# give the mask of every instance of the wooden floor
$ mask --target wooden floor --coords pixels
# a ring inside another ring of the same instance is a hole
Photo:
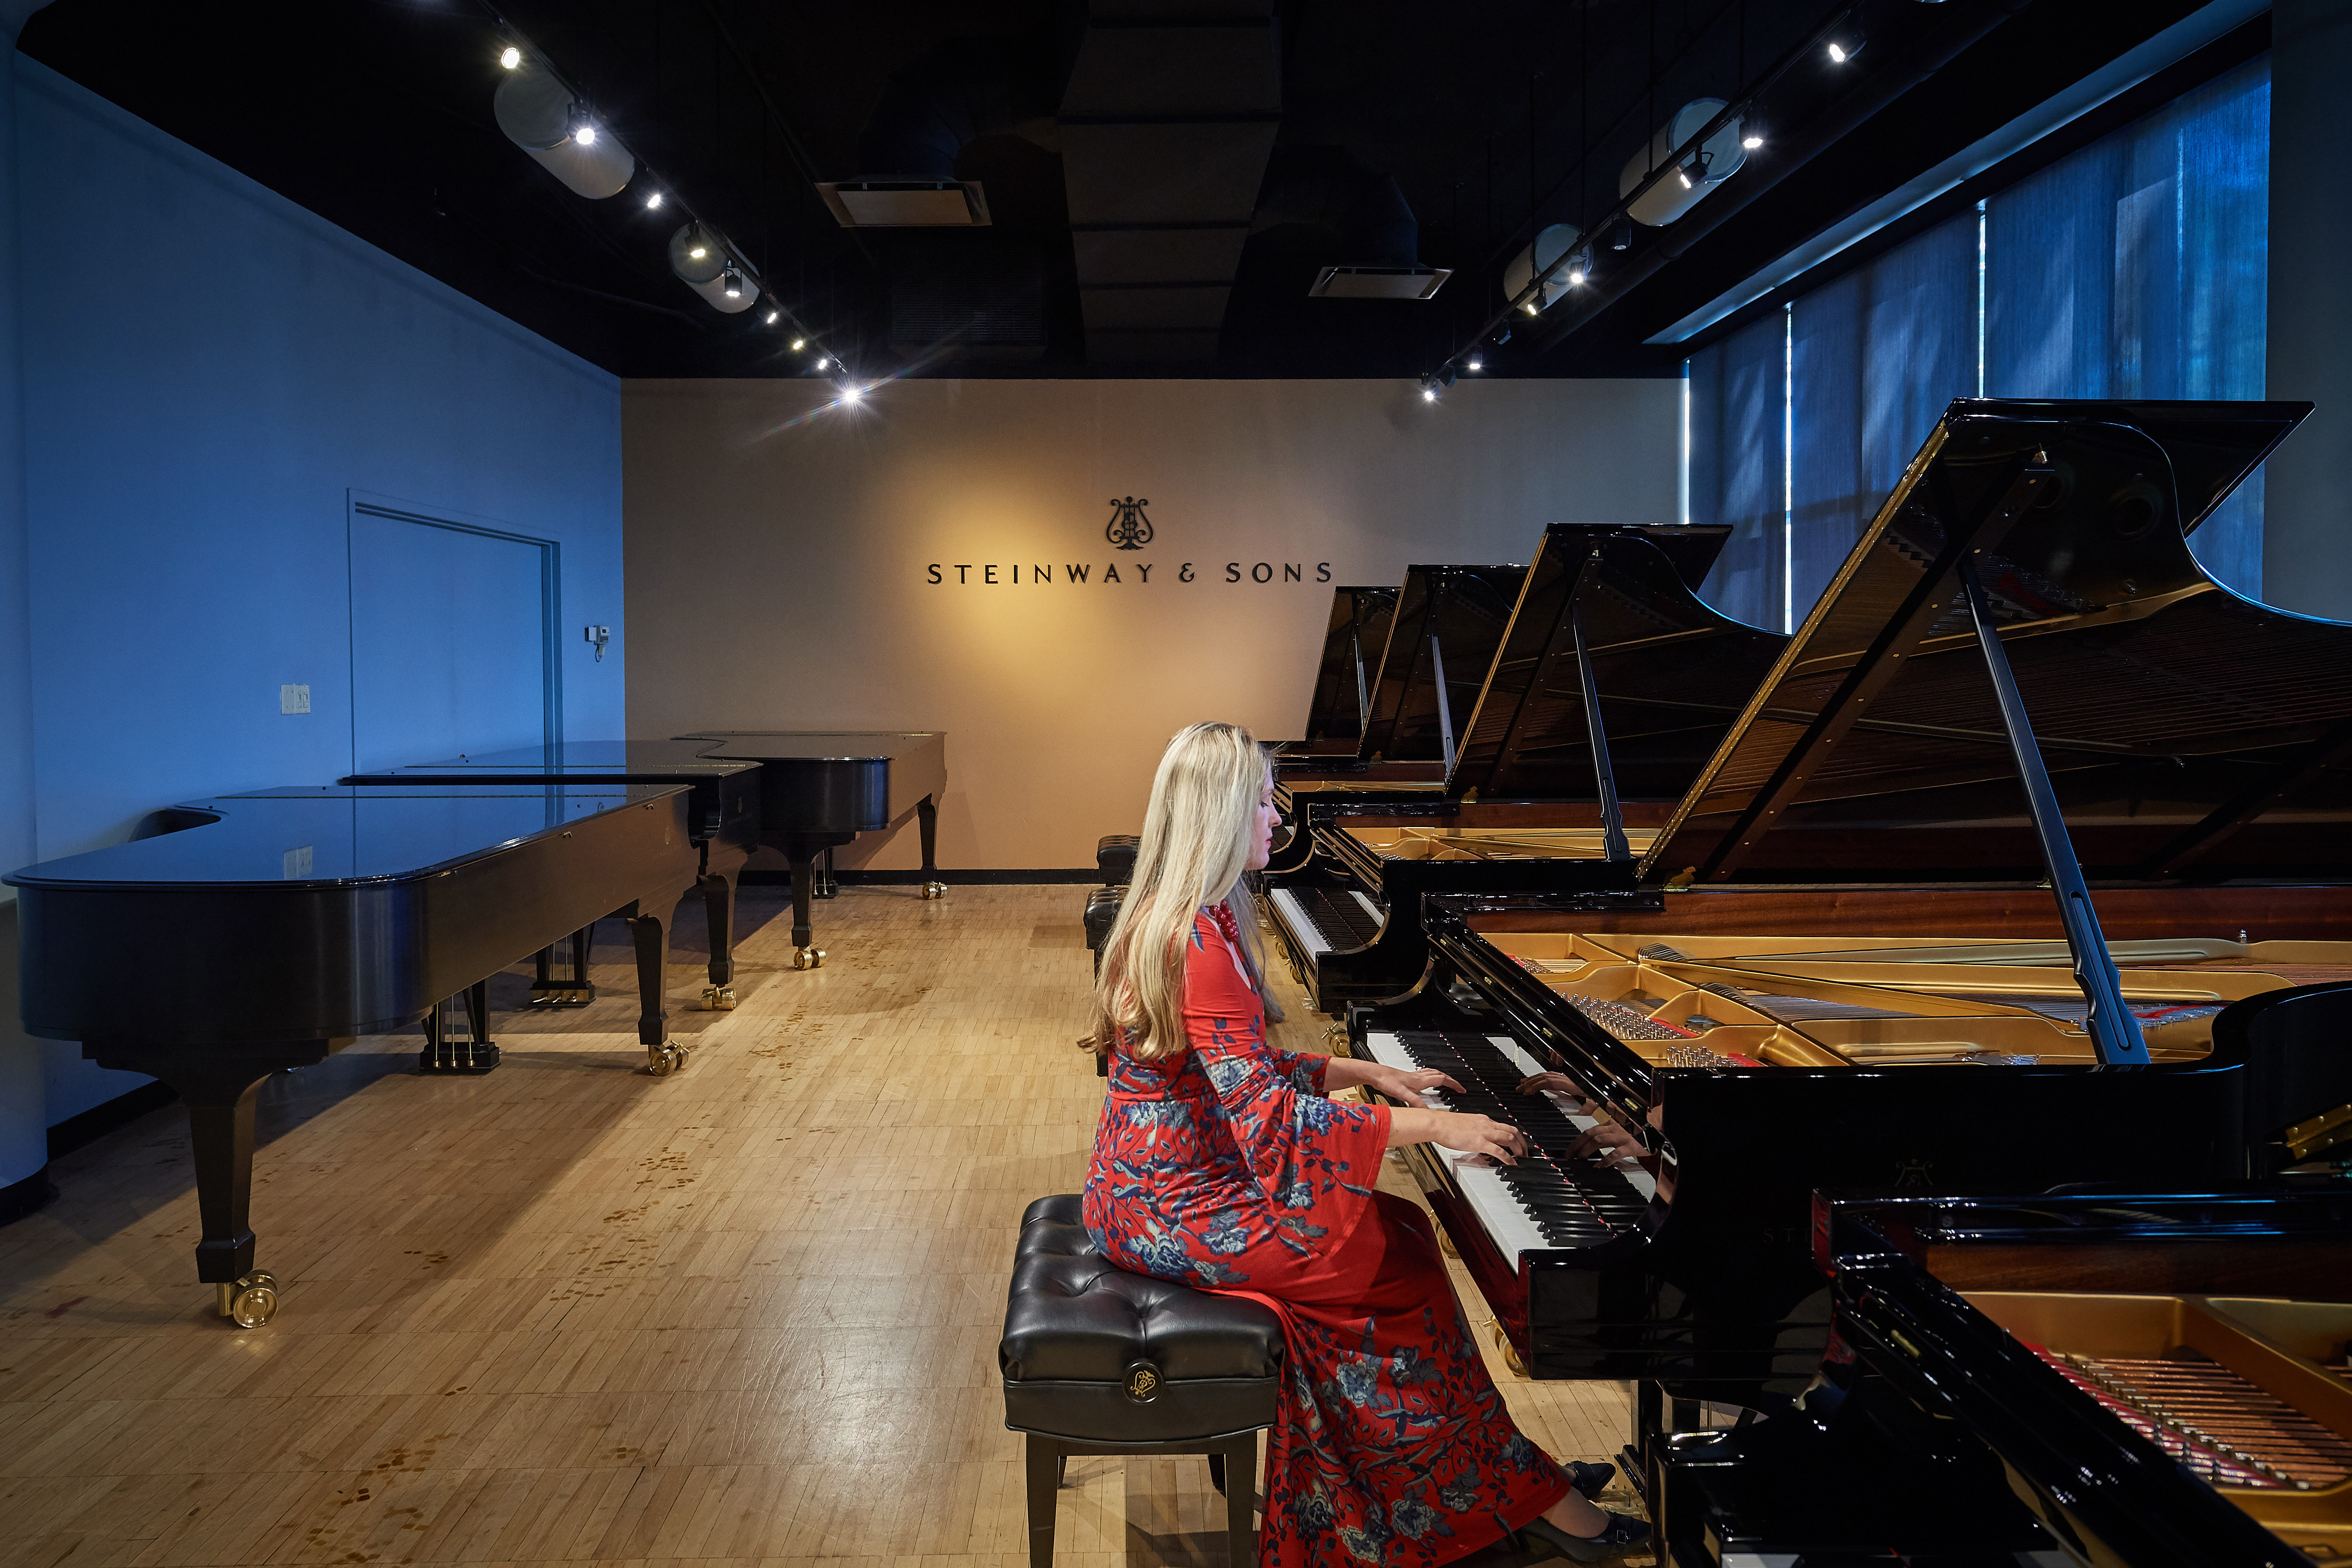
[[[1078,923],[1083,888],[961,887],[935,904],[905,889],[849,889],[819,910],[824,969],[792,971],[788,923],[771,899],[747,897],[736,1012],[689,1011],[701,982],[690,929],[671,973],[674,1035],[696,1047],[688,1071],[663,1080],[636,1072],[634,988],[614,926],[595,955],[607,998],[581,1012],[500,1018],[504,1066],[480,1079],[415,1075],[415,1036],[382,1037],[266,1086],[254,1204],[259,1262],[283,1283],[280,1316],[257,1331],[228,1328],[194,1279],[194,1203],[183,1112],[165,1109],[56,1164],[62,1199],[0,1236],[0,1565],[851,1562],[901,1568],[1016,1568],[1026,1561],[1019,1439],[1004,1430],[995,1351],[1018,1216],[1031,1198],[1081,1186],[1100,1086],[1076,1049],[1089,973]],[[1224,1563],[1221,1508],[1201,1460],[1075,1460],[1060,1502],[1057,1563],[1070,1568]],[[1535,1384],[1496,1372],[1528,1435],[1561,1457],[1608,1458],[1626,1429],[1625,1396],[1615,1384]],[[1316,1042],[1320,1018],[1283,1027],[1290,1049]]]

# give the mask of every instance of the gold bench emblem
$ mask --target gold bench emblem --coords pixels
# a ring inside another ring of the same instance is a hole
[[[1132,1401],[1140,1404],[1148,1404],[1155,1398],[1160,1387],[1160,1374],[1157,1367],[1148,1362],[1137,1362],[1128,1369],[1125,1385],[1126,1395]]]

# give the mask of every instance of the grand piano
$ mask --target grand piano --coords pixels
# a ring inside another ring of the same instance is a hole
[[[1318,805],[1312,815],[1315,856],[1304,868],[1264,880],[1262,900],[1313,1006],[1327,1011],[1402,994],[1417,982],[1427,961],[1421,898],[1431,891],[1591,893],[1593,908],[1606,908],[1633,885],[1634,864],[1789,640],[1724,616],[1695,594],[1730,531],[1727,527],[1644,524],[1553,524],[1546,531],[1438,796],[1383,805]]]
[[[1644,1489],[1672,1560],[1695,1565],[1801,1560],[2028,1561],[2144,1568],[2334,1563],[2352,1554],[2352,1387],[2344,1358],[2352,1330],[2352,1186],[2339,1175],[2209,1193],[2113,1192],[1982,1198],[1816,1198],[1814,1246],[1835,1306],[1835,1331],[1812,1386],[1784,1414],[1729,1429],[1690,1424],[1651,1443]],[[2306,990],[2246,1023],[2339,1031],[2352,991]]]
[[[1815,1189],[1985,1195],[2101,1181],[2162,1190],[2265,1178],[2282,1169],[2294,1128],[2352,1103],[2352,1055],[2331,1040],[2231,1035],[2216,1027],[2222,1009],[2301,984],[2352,981],[2352,811],[2339,763],[2352,731],[2352,626],[2281,613],[2230,593],[2199,567],[2184,537],[2308,411],[2305,405],[1961,403],[1955,403],[1642,861],[1643,899],[1599,911],[1536,896],[1430,895],[1431,965],[1412,999],[1349,1013],[1350,1048],[1374,1059],[1454,1071],[1470,1107],[1521,1121],[1542,1153],[1523,1172],[1483,1170],[1430,1148],[1410,1161],[1518,1358],[1537,1376],[1646,1379],[1650,1394],[1780,1408],[1813,1377],[1830,1331],[1830,1299],[1806,1242]],[[1598,1164],[1580,1152],[1596,1129],[1634,1151]],[[1560,1075],[1539,1095],[1517,1092],[1535,1071]]]
[[[1521,592],[1528,569],[1522,565],[1412,565],[1402,584],[1370,689],[1368,714],[1355,755],[1276,761],[1276,798],[1292,837],[1276,850],[1268,870],[1279,874],[1303,867],[1313,853],[1311,814],[1351,803],[1437,799],[1457,743],[1457,723],[1466,724]]]
[[[221,1313],[247,1328],[268,1321],[278,1308],[277,1280],[255,1267],[256,1239],[249,1225],[255,1089],[271,1072],[319,1063],[362,1035],[404,1028],[510,963],[615,910],[629,923],[635,945],[648,1071],[667,1076],[685,1055],[667,1037],[663,983],[671,911],[698,868],[688,785],[518,787],[415,783],[399,786],[300,786],[214,797],[154,813],[131,842],[23,868],[4,879],[19,891],[22,1024],[35,1037],[79,1042],[83,1057],[105,1067],[150,1074],[176,1090],[188,1107],[202,1227],[197,1279],[216,1287]],[[138,979],[125,981],[123,953],[138,954]]]
[[[1343,586],[1336,589],[1302,739],[1275,745],[1277,767],[1321,767],[1336,760],[1354,760],[1370,715],[1372,690],[1400,593],[1396,587]]]
[[[707,741],[611,741],[568,742],[457,757],[349,776],[346,784],[394,788],[432,782],[504,785],[600,787],[635,784],[688,784],[690,834],[700,857],[694,882],[704,900],[710,949],[709,982],[701,998],[706,1010],[733,1008],[732,942],[735,889],[744,863],[760,844],[759,763],[705,756]],[[595,997],[586,964],[593,924],[572,933],[569,974],[554,973],[554,948],[541,950],[533,992],[534,1005],[582,1006]]]
[[[894,830],[912,816],[919,824],[922,858],[920,897],[937,900],[947,891],[935,868],[937,810],[946,782],[945,733],[933,731],[801,732],[707,731],[677,739],[701,744],[700,756],[711,760],[758,763],[760,840],[785,854],[790,866],[794,908],[794,966],[802,970],[821,966],[826,954],[813,944],[812,899],[831,896],[830,851],[864,833]]]

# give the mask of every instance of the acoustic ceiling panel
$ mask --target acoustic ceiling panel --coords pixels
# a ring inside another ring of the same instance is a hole
[[[1097,329],[1139,330],[1189,330],[1214,331],[1221,326],[1230,291],[1230,284],[1192,287],[1100,289],[1082,288],[1080,293],[1085,323],[1090,334]]]
[[[1117,123],[1065,123],[1061,136],[1070,221],[1075,224],[1246,223],[1252,215],[1277,129],[1276,121]]]
[[[1092,26],[1082,41],[1061,103],[1064,119],[1087,116],[1274,114],[1280,108],[1280,82],[1274,29],[1270,23],[1248,23],[1232,26]]]
[[[1229,279],[1235,274],[1248,230],[1244,225],[1202,228],[1150,228],[1078,231],[1073,235],[1078,276],[1088,284],[1153,282],[1186,283]]]

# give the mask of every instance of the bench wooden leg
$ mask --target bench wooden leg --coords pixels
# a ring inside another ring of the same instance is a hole
[[[1228,1517],[1229,1561],[1233,1568],[1243,1568],[1255,1563],[1256,1550],[1254,1507],[1256,1488],[1257,1436],[1254,1430],[1230,1440],[1222,1449],[1223,1489]]]
[[[1064,1456],[1056,1444],[1032,1432],[1025,1436],[1027,1507],[1031,1568],[1052,1568],[1058,1486]]]

